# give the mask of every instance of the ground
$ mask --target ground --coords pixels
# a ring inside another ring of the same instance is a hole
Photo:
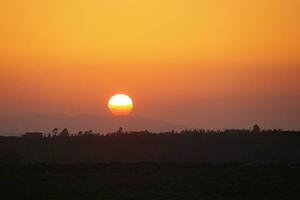
[[[130,163],[132,164],[113,163],[109,164],[78,164],[74,165],[48,164],[4,164],[0,165],[0,189],[1,199],[106,199],[129,199],[147,199],[151,200],[158,199],[191,199],[193,200],[202,199],[300,199],[300,170],[299,165],[283,164],[269,165],[245,164],[237,163],[215,164],[193,163]]]

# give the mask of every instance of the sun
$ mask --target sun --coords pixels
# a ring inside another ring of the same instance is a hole
[[[132,111],[133,105],[132,99],[127,95],[123,94],[116,94],[111,97],[108,102],[108,107],[112,114],[115,115],[127,115]]]

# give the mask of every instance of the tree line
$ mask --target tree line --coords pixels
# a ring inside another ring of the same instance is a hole
[[[121,127],[115,131],[106,133],[105,134],[97,133],[92,130],[80,131],[74,134],[70,133],[67,128],[60,130],[58,128],[54,128],[51,133],[35,132],[28,132],[23,135],[23,137],[30,138],[55,138],[76,137],[103,136],[111,136],[132,135],[136,135],[134,136],[141,135],[250,135],[250,134],[254,135],[277,134],[296,134],[300,133],[300,131],[293,130],[271,129],[262,129],[256,124],[250,129],[230,129],[220,130],[198,129],[187,129],[179,131],[174,130],[165,132],[152,132],[147,130],[135,131],[126,131]]]

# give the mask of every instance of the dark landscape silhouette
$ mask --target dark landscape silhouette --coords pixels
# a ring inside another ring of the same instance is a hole
[[[262,163],[279,163],[283,162],[294,163],[300,163],[300,131],[270,130],[261,130],[258,125],[254,125],[252,130],[242,129],[232,129],[221,131],[194,129],[196,130],[188,130],[154,133],[147,130],[142,131],[128,132],[124,131],[121,127],[116,131],[105,134],[94,133],[93,130],[82,131],[72,134],[66,128],[61,130],[55,128],[51,133],[29,132],[22,136],[8,137],[0,137],[0,160],[6,162],[35,163],[71,163],[128,162],[210,162],[214,163],[227,162]]]
[[[65,129],[54,128],[51,133],[33,132],[28,132],[20,136],[0,136],[0,187],[1,197],[8,199],[127,199],[227,199],[298,199],[300,195],[300,131],[268,130],[262,130],[258,125],[254,125],[252,130],[244,130],[234,129],[221,131],[205,130],[188,130],[153,133],[146,130],[142,131],[127,132],[120,128],[105,135],[95,133],[91,130],[83,131],[74,134]]]

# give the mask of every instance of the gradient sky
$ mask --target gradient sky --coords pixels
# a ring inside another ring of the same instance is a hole
[[[87,113],[109,114],[105,104],[112,94],[122,92],[131,96],[135,104],[134,115],[163,120],[200,128],[248,128],[256,122],[264,128],[300,128],[300,0],[294,0],[180,0],[153,0],[149,1],[129,0],[13,0],[0,2],[0,114],[37,112],[42,113],[68,113],[72,114]]]

